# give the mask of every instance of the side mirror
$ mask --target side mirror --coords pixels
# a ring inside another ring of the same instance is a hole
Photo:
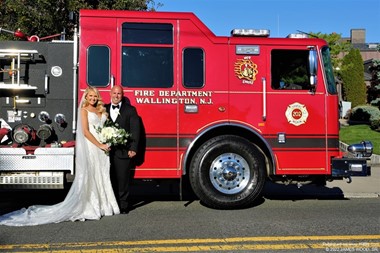
[[[313,47],[309,52],[309,67],[310,79],[310,83],[313,89],[317,84],[317,75],[318,67],[317,56],[317,52]]]

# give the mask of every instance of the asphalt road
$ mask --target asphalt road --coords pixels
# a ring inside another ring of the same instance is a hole
[[[305,186],[298,188],[294,185],[286,186],[267,183],[263,197],[254,207],[240,210],[215,210],[205,207],[197,200],[179,200],[177,185],[154,181],[134,186],[135,197],[133,201],[133,208],[129,214],[105,217],[98,221],[68,222],[31,227],[12,227],[0,226],[0,252],[98,252],[102,253],[131,252],[276,252],[327,252],[331,251],[346,252],[380,252],[380,200],[379,196],[380,166],[373,166],[372,177],[354,178],[351,184],[341,181],[330,182],[325,186]],[[18,192],[11,194],[0,192],[0,209],[2,213],[8,208],[16,208],[29,204],[52,204],[65,196],[63,191],[36,191],[32,192]]]
[[[369,252],[380,252],[380,203],[379,198],[356,198],[354,199],[302,199],[296,200],[286,199],[278,200],[264,199],[255,207],[239,210],[215,210],[204,207],[197,201],[192,202],[180,201],[168,201],[160,200],[135,202],[135,209],[128,214],[105,217],[98,221],[68,222],[30,227],[10,227],[0,226],[0,252],[66,252],[70,253],[85,252],[113,253],[130,252],[278,252],[281,248],[281,252],[325,252],[329,251],[350,252],[364,251]]]
[[[372,168],[372,174],[368,177],[353,177],[351,184],[344,180],[338,180],[331,182],[327,182],[326,186],[306,185],[299,188],[295,185],[284,185],[267,182],[263,194],[264,198],[269,199],[331,199],[354,198],[376,198],[380,197],[380,165],[374,165]],[[66,194],[66,190],[39,190],[27,191],[23,190],[10,192],[6,190],[0,190],[0,215],[29,205],[38,204],[53,204],[63,200]],[[181,198],[179,188],[179,180],[163,181],[147,181],[142,183],[138,183],[132,186],[131,192],[131,196],[136,198],[137,200],[144,199],[148,201],[153,201],[157,199],[164,200],[168,199],[175,201],[182,200],[189,201],[193,200],[193,196],[189,196],[186,191]]]

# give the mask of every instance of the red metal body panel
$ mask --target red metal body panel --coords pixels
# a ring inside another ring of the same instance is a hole
[[[328,94],[324,84],[323,69],[319,60],[318,82],[315,93],[308,90],[276,90],[271,87],[271,50],[278,49],[306,50],[310,45],[318,49],[327,44],[321,39],[294,39],[217,37],[192,13],[163,13],[119,11],[96,11],[86,10],[81,12],[79,86],[81,95],[86,86],[87,48],[92,45],[106,45],[111,49],[110,71],[115,80],[115,84],[120,84],[121,76],[121,26],[124,22],[151,23],[168,23],[173,25],[173,46],[174,82],[172,88],[124,88],[125,94],[136,108],[143,121],[146,133],[147,143],[144,161],[136,170],[135,178],[178,178],[182,176],[185,156],[190,150],[195,139],[215,126],[233,124],[242,126],[264,140],[274,158],[274,174],[283,175],[330,174],[330,158],[338,155],[338,112],[337,95]],[[205,86],[201,89],[196,90],[182,86],[183,72],[182,51],[192,47],[201,48],[204,52]],[[253,81],[245,82],[236,75],[235,70],[245,57],[255,64],[257,72]],[[301,109],[294,110],[290,113],[306,110],[309,116],[299,125],[290,124],[287,115],[290,107],[296,108],[299,104]],[[237,45],[256,45],[260,47],[260,53],[256,55],[238,55],[235,50]],[[109,101],[110,84],[99,88],[105,102]],[[197,104],[198,113],[185,113],[185,107],[189,104]],[[278,142],[278,133],[286,134],[286,143],[282,144]],[[149,68],[145,72],[149,76]]]

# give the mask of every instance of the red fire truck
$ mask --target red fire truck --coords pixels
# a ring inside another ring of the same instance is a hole
[[[188,179],[194,192],[206,205],[216,208],[235,208],[249,205],[261,194],[266,181],[302,184],[370,175],[370,166],[366,163],[372,152],[372,144],[368,140],[348,147],[349,156],[339,150],[339,103],[328,46],[324,40],[293,33],[286,38],[269,38],[269,30],[233,29],[230,36],[215,36],[193,13],[81,10],[78,32],[72,41],[60,41],[41,42],[36,36],[28,38],[37,42],[19,41],[0,41],[0,86],[2,138],[0,152],[0,185],[4,187],[33,187],[62,188],[67,180],[75,175],[75,137],[78,100],[86,87],[93,86],[99,89],[105,102],[110,101],[109,91],[113,85],[121,85],[131,104],[137,108],[143,129],[142,142],[134,175],[135,179]]]

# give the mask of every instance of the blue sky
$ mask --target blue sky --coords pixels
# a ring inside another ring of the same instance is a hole
[[[246,28],[269,29],[272,37],[286,37],[288,34],[295,33],[299,30],[306,32],[319,32],[328,34],[335,32],[342,35],[342,37],[350,37],[350,33],[351,29],[366,29],[366,43],[380,43],[380,0],[155,0],[156,3],[161,3],[164,5],[156,10],[159,11],[169,11],[192,12],[196,15],[218,36],[229,36],[232,29],[237,28]]]

